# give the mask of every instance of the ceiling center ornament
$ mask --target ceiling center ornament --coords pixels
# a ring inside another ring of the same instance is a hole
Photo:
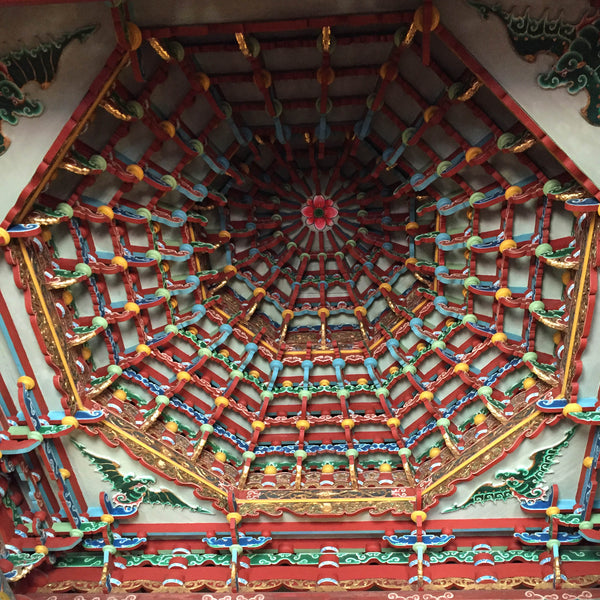
[[[339,212],[332,199],[319,194],[309,197],[301,212],[305,219],[306,225],[314,228],[318,231],[325,231],[331,228],[338,216]]]

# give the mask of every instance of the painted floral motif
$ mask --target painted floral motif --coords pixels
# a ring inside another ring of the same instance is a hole
[[[333,204],[333,200],[322,195],[316,195],[308,199],[306,204],[301,211],[306,220],[307,225],[313,225],[319,231],[323,231],[326,227],[330,227],[333,223],[338,214],[338,210]]]

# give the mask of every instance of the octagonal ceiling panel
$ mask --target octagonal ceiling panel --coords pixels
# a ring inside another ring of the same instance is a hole
[[[550,461],[569,445],[575,425],[597,418],[592,400],[577,404],[577,379],[595,291],[595,201],[447,46],[450,35],[423,34],[422,11],[297,21],[138,29],[129,23],[119,35],[130,44],[130,64],[118,62],[86,124],[68,140],[55,175],[21,212],[25,224],[9,228],[7,254],[17,285],[24,289],[32,330],[54,371],[62,407],[46,413],[34,404],[31,380],[20,380],[20,410],[7,410],[7,439],[14,445],[47,427],[81,427],[62,459],[92,466],[122,494],[101,496],[104,523],[136,514],[142,502],[174,506],[203,515],[227,514],[230,538],[206,538],[210,547],[260,547],[268,538],[237,535],[239,519],[364,518],[401,518],[422,537],[426,515],[461,482],[473,479],[469,505],[480,502],[486,469],[513,456],[519,468],[536,469],[538,486],[504,490],[534,512],[556,507],[556,491],[542,481],[552,462],[527,466],[529,455]],[[60,473],[57,485],[82,500],[103,485],[80,477],[75,491]],[[118,548],[137,550],[138,546],[117,533],[108,540]],[[64,516],[81,529],[81,515],[72,503]],[[444,532],[425,538],[441,548],[453,538]],[[158,517],[142,508],[134,522],[147,525]],[[394,547],[413,546],[392,532],[384,538]],[[561,434],[553,437],[543,428],[562,419]],[[96,522],[101,513],[87,510],[85,522]],[[86,537],[88,549],[102,548],[101,541]],[[425,582],[420,554],[417,584]],[[585,452],[585,435],[572,455]],[[546,441],[530,441],[544,431]],[[233,550],[232,569],[240,564]],[[110,456],[118,445],[120,460]]]

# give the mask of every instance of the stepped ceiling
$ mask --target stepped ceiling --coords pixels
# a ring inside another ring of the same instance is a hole
[[[594,585],[594,498],[598,447],[594,358],[583,352],[591,335],[596,285],[596,188],[462,46],[428,3],[392,11],[237,22],[134,25],[125,5],[113,9],[117,46],[27,191],[6,222],[2,325],[14,349],[3,382],[2,480],[17,530],[4,556],[24,592],[152,590],[171,586],[215,591],[443,586],[530,585]],[[372,553],[359,581],[351,573],[355,553]],[[472,553],[447,568],[440,564],[458,547]],[[16,480],[40,493],[33,503],[17,493]],[[551,551],[560,542],[586,549],[562,557]],[[491,555],[490,569],[473,567],[480,553]],[[29,578],[21,570],[36,563]]]

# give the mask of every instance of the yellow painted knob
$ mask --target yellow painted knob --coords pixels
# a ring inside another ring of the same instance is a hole
[[[79,426],[79,421],[73,416],[67,415],[61,419],[61,424],[65,426],[70,426],[76,428],[80,427]]]
[[[418,510],[411,512],[411,520],[416,523],[420,517],[423,522],[427,519],[427,515],[424,511]]]
[[[505,192],[505,197],[508,201],[508,199],[514,196],[522,193],[522,189],[518,186],[510,186]]]
[[[277,473],[277,467],[273,465],[267,465],[264,470],[264,473],[267,475],[273,475]]]
[[[252,422],[252,428],[255,430],[264,431],[264,430],[266,426],[264,422],[262,421],[256,420]]]
[[[106,523],[110,524],[114,522],[114,518],[112,515],[104,513],[100,518],[100,521]]]
[[[517,245],[515,241],[511,239],[506,239],[501,242],[499,246],[499,251],[502,253],[509,249],[512,249],[517,247]]]
[[[217,451],[214,455],[214,457],[217,461],[222,462],[224,462],[226,459],[227,458],[225,453],[221,451]]]
[[[136,164],[131,164],[126,167],[126,172],[127,172],[134,176],[138,181],[142,181],[144,178],[144,173],[143,168]]]
[[[112,208],[106,205],[102,205],[97,208],[97,212],[100,214],[107,216],[110,220],[114,220],[114,212]]]
[[[396,78],[398,73],[398,69],[396,65],[391,61],[386,62],[380,67],[379,74],[382,79],[386,79],[389,81],[394,81]]]
[[[192,84],[195,89],[202,89],[205,93],[209,89],[211,84],[209,76],[204,73],[200,72],[196,73],[192,76]]]
[[[567,405],[563,407],[563,415],[567,415],[571,413],[578,412],[582,412],[583,410],[581,406],[579,404],[575,403],[568,403]]]
[[[37,553],[47,555],[49,551],[47,546],[43,545],[36,545],[34,549],[34,552]]]
[[[169,121],[162,121],[160,124],[161,129],[168,135],[168,137],[172,138],[175,136],[176,130],[175,125]]]
[[[347,418],[348,419],[343,419],[341,423],[342,428],[346,428],[347,427],[351,429],[354,427],[355,423],[353,419]]]
[[[126,259],[124,257],[120,256],[114,256],[111,260],[111,264],[122,267],[123,269],[127,269],[128,267],[128,263]]]
[[[34,388],[36,384],[35,385],[35,381],[32,377],[26,376],[22,376],[18,378],[17,383],[24,385],[24,387],[28,390],[30,390]]]
[[[176,376],[177,380],[182,381],[189,382],[192,378],[191,374],[185,371],[179,371]]]
[[[469,364],[464,362],[459,362],[461,363],[456,364],[453,369],[454,373],[463,372],[469,372],[470,368]]]
[[[465,159],[468,164],[472,161],[478,156],[482,154],[483,150],[479,147],[470,147],[465,153]]]
[[[174,421],[170,421],[165,424],[165,428],[169,431],[173,433],[176,433],[178,430],[178,424]]]
[[[124,401],[128,400],[127,399],[127,394],[125,390],[121,389],[118,389],[114,391],[113,396],[119,400]]]
[[[231,512],[226,515],[226,518],[229,523],[233,519],[237,525],[241,522],[242,518],[241,514],[237,512]]]
[[[417,30],[422,32],[424,28],[423,19],[424,12],[423,7],[419,7],[415,12],[413,22]],[[435,30],[439,24],[440,20],[440,13],[436,7],[431,7],[431,16],[430,31]]]
[[[479,425],[483,423],[486,419],[486,415],[481,413],[479,413],[474,416],[474,423],[475,425]]]
[[[532,377],[528,377],[523,380],[522,385],[523,389],[526,390],[530,389],[532,387],[536,384],[536,380]]]
[[[133,302],[127,302],[124,306],[124,310],[130,311],[136,314],[139,314],[141,309],[140,308],[138,304]]]
[[[138,49],[141,45],[142,41],[142,35],[141,31],[138,26],[131,22],[127,22],[126,27],[126,32],[130,50],[134,51]]]
[[[0,246],[6,246],[10,241],[10,235],[7,230],[3,229],[5,228],[0,228]]]
[[[217,396],[214,402],[216,407],[223,407],[225,408],[229,406],[229,400],[227,397],[221,396]]]
[[[434,106],[428,106],[430,107],[426,108],[423,114],[424,119],[426,123],[430,121],[438,111],[440,107]]]
[[[144,353],[142,354],[150,355],[152,352],[151,348],[147,345],[145,344],[139,344],[136,348],[136,352],[139,353]]]
[[[333,465],[329,464],[324,464],[322,467],[322,473],[327,474],[332,474],[334,471],[335,470]]]
[[[392,466],[388,463],[382,463],[379,467],[379,471],[382,473],[390,473],[392,470]]]
[[[307,431],[310,427],[310,422],[304,419],[301,419],[296,422],[296,428],[299,430],[303,429]]]

